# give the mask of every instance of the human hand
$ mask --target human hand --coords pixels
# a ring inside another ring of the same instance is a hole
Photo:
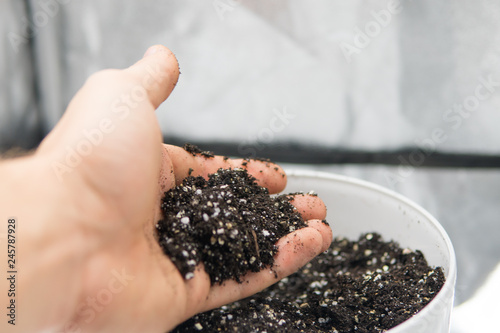
[[[108,70],[93,74],[73,99],[60,122],[42,143],[34,155],[24,159],[6,162],[0,172],[8,173],[23,170],[28,173],[35,194],[22,204],[10,206],[13,213],[20,212],[23,257],[19,285],[24,295],[20,302],[23,320],[18,328],[31,331],[54,330],[60,332],[165,332],[195,314],[252,295],[295,271],[328,247],[332,239],[331,229],[320,221],[326,217],[326,208],[318,197],[298,196],[292,201],[309,225],[279,240],[274,269],[276,276],[267,270],[245,275],[243,284],[228,280],[221,285],[211,286],[209,276],[200,268],[193,279],[185,281],[170,260],[164,255],[155,238],[155,223],[161,218],[160,205],[162,194],[185,178],[191,168],[194,175],[206,176],[220,168],[242,166],[242,160],[226,160],[219,156],[209,159],[191,154],[180,148],[162,144],[162,136],[154,111],[170,94],[178,79],[178,64],[172,53],[164,47],[156,46],[150,49],[142,60],[125,70]],[[258,161],[249,161],[245,168],[274,194],[285,188],[286,180],[281,169],[276,170]],[[31,201],[37,209],[25,214]],[[43,187],[38,186],[43,178]]]

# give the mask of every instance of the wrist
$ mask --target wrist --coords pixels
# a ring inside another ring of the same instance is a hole
[[[67,203],[68,198],[64,191],[64,186],[55,182],[55,178],[47,164],[37,156],[34,155],[0,162],[0,219],[1,233],[7,232],[8,219],[16,220],[15,238],[16,266],[16,295],[15,300],[20,320],[16,324],[15,328],[21,331],[36,331],[57,326],[71,316],[79,295],[78,284],[79,274],[78,270],[86,254],[82,252],[84,242],[83,235],[77,231],[71,205]],[[54,290],[64,290],[64,293],[54,294]],[[2,266],[7,264],[7,260],[1,259]],[[1,267],[5,273],[7,267]],[[5,251],[0,256],[6,257]]]

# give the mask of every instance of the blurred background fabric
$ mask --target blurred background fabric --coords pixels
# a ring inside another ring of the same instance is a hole
[[[8,36],[23,35],[23,23],[20,17],[26,17],[27,9],[27,4],[22,1],[8,1],[0,0],[0,31],[3,38],[0,42],[0,120],[0,150],[6,150],[13,147],[28,149],[38,144],[41,138],[40,118],[40,111],[38,103],[32,50],[29,43],[12,44]]]
[[[85,0],[0,0],[0,29],[4,37],[0,54],[0,147],[4,150],[13,147],[34,148],[58,121],[70,100],[89,75],[103,68],[124,68],[139,59],[150,44],[164,44],[177,55],[182,73],[174,94],[158,109],[157,114],[166,142],[181,144],[191,142],[220,154],[249,157],[269,157],[290,167],[334,172],[362,178],[392,189],[419,203],[438,219],[449,233],[457,253],[458,267],[456,306],[471,299],[500,261],[500,119],[500,3],[496,1],[390,1],[221,0],[205,1],[183,0]]]

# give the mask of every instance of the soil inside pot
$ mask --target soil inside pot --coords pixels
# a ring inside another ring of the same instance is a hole
[[[196,316],[178,326],[173,332],[291,332],[383,332],[407,320],[429,303],[441,288],[445,280],[442,268],[430,268],[421,252],[400,248],[396,242],[384,242],[377,233],[363,234],[356,242],[341,238],[334,239],[330,249],[317,257],[298,272],[284,279],[265,290],[251,297]]]

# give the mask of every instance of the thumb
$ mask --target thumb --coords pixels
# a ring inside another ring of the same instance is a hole
[[[179,66],[174,54],[167,48],[161,45],[154,45],[147,50],[142,59],[124,71],[137,77],[141,84],[148,92],[149,99],[156,109],[170,94],[174,88],[178,80],[179,74]]]
[[[82,87],[73,98],[62,118],[53,130],[45,139],[39,148],[38,153],[53,152],[63,142],[72,145],[76,145],[85,133],[99,127],[103,119],[111,119],[115,125],[134,122],[136,118],[155,118],[153,111],[170,95],[177,82],[179,74],[178,62],[172,52],[164,46],[156,45],[149,48],[143,58],[129,68],[122,70],[102,70],[90,76]]]

